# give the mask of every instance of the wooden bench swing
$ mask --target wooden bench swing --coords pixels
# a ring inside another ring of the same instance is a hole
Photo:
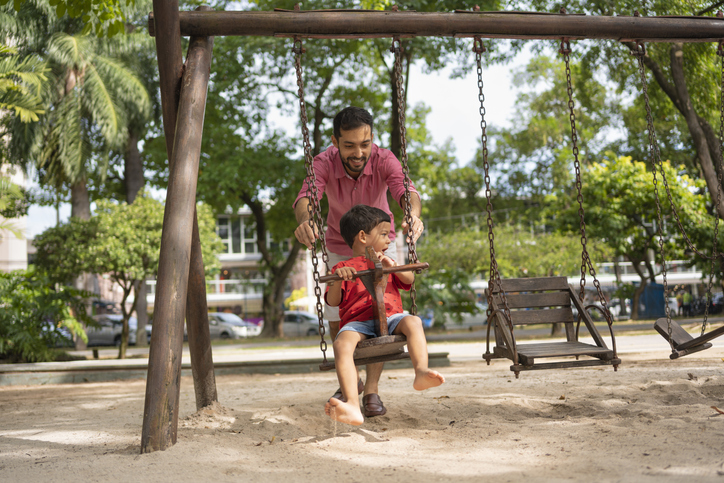
[[[662,273],[664,289],[664,303],[666,316],[658,319],[654,325],[655,330],[669,342],[671,349],[670,359],[675,359],[713,347],[710,341],[724,335],[724,326],[706,333],[709,307],[712,297],[712,287],[716,261],[724,257],[724,253],[718,252],[718,239],[719,217],[715,206],[715,220],[711,255],[706,255],[693,245],[682,224],[671,193],[661,159],[650,107],[643,58],[646,53],[644,43],[638,43],[634,53],[637,57],[647,118],[647,128],[649,136],[649,148],[652,165],[653,183],[657,212],[659,245],[662,264]],[[671,318],[670,308],[666,302],[668,294],[668,287],[664,241],[662,211],[656,176],[659,171],[669,200],[670,207],[678,228],[690,249],[704,259],[711,262],[704,317],[701,326],[701,334],[695,338]],[[717,54],[721,59],[720,124],[719,136],[720,146],[724,146],[724,41],[719,41]],[[717,176],[717,205],[721,204],[722,179],[724,174],[723,159],[724,154],[720,148],[718,159],[715,165]]]
[[[562,39],[560,51],[563,55],[566,67],[576,183],[578,194],[582,250],[581,283],[580,298],[569,285],[566,277],[556,277],[501,279],[495,255],[491,197],[481,59],[484,49],[481,37],[475,37],[474,48],[477,65],[488,221],[488,235],[490,246],[490,276],[486,295],[489,305],[486,351],[483,357],[489,365],[493,358],[507,358],[513,362],[510,368],[518,378],[520,371],[607,365],[613,365],[615,371],[621,362],[617,356],[611,316],[587,251],[584,216],[582,201],[580,168],[569,62],[570,44],[567,38]],[[562,323],[564,327],[567,341],[523,344],[517,344],[513,327],[522,325]],[[596,328],[589,313],[590,308],[601,311],[608,324],[612,343],[610,350]],[[591,273],[602,307],[584,304],[586,268]],[[593,340],[593,344],[578,341],[581,319]],[[574,361],[541,363],[538,359],[575,357]],[[490,348],[491,327],[493,328],[496,345],[491,353]],[[578,311],[578,321],[574,328],[573,307]],[[592,359],[579,359],[585,355]]]
[[[367,247],[366,254],[369,269],[355,274],[355,278],[360,278],[373,300],[373,315],[377,332],[381,336],[363,340],[358,343],[353,356],[355,366],[409,358],[409,354],[403,349],[407,342],[405,335],[389,335],[384,299],[389,274],[398,272],[413,271],[419,273],[430,266],[426,263],[418,263],[414,239],[410,238],[408,245],[409,264],[383,268],[372,247]],[[304,50],[300,39],[295,36],[293,51],[295,55],[295,68],[297,80],[305,163],[308,205],[309,224],[313,231],[318,233],[323,263],[327,271],[330,271],[324,231],[324,222],[320,208],[308,129],[301,60]],[[406,149],[405,106],[401,61],[403,50],[399,37],[394,36],[391,50],[395,56],[394,70],[396,81],[401,141],[401,159],[404,177],[405,195],[405,219],[410,227],[412,222],[409,172]],[[316,244],[312,244],[313,277],[315,281],[316,309],[319,322],[320,346],[323,356],[323,360],[319,367],[322,372],[335,369],[335,361],[327,359],[322,294],[320,283],[341,280],[339,276],[335,274],[320,276]],[[412,304],[411,314],[416,315],[416,291],[413,283],[410,293]]]

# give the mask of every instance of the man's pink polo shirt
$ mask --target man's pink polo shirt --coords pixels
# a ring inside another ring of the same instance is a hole
[[[358,203],[380,208],[391,216],[391,227],[390,240],[394,242],[395,234],[394,220],[387,199],[388,187],[394,200],[400,200],[404,194],[404,176],[400,162],[391,151],[381,148],[373,144],[369,160],[363,171],[356,180],[347,174],[341,161],[338,149],[332,146],[314,158],[314,169],[319,200],[326,192],[329,203],[329,211],[327,219],[327,230],[325,236],[328,250],[339,255],[352,256],[352,252],[343,239],[339,231],[339,221],[346,212]],[[307,196],[307,185],[306,180],[294,203],[294,207],[299,199]],[[410,182],[410,193],[418,193],[414,187]]]

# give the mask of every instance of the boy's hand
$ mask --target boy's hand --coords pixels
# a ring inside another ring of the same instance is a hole
[[[387,268],[397,266],[397,263],[392,259],[388,256],[386,255],[382,252],[377,252],[376,254],[381,263],[383,267]]]
[[[347,281],[352,280],[357,272],[353,267],[339,267],[334,273],[340,276],[342,279]]]

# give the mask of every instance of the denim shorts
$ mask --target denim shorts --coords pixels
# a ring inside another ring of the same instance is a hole
[[[370,338],[378,337],[381,335],[375,332],[375,320],[368,320],[366,321],[355,321],[349,322],[342,327],[338,333],[337,338],[344,331],[352,331],[366,335]],[[402,319],[411,314],[403,313],[402,313],[392,315],[387,318],[388,332],[391,336],[397,326]]]

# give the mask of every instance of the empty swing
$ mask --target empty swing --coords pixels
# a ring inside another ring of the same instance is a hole
[[[413,271],[419,273],[424,269],[429,268],[429,264],[418,262],[414,239],[411,237],[408,246],[409,264],[384,268],[371,247],[366,248],[366,256],[369,269],[355,274],[354,278],[360,278],[373,300],[373,311],[376,329],[380,337],[366,339],[358,343],[354,355],[355,366],[401,359],[409,358],[409,354],[403,349],[407,342],[405,335],[389,335],[384,300],[384,295],[389,275],[396,272]],[[324,267],[329,272],[329,259],[326,249],[324,222],[319,203],[311,146],[309,137],[301,62],[301,57],[304,52],[301,40],[296,36],[294,40],[295,66],[298,89],[305,161],[308,205],[309,226],[318,233]],[[405,110],[401,69],[402,45],[398,37],[394,37],[391,50],[395,56],[394,69],[396,80],[401,138],[401,160],[403,168],[405,192],[405,219],[410,227],[412,222],[410,183],[406,149]],[[323,361],[318,367],[323,371],[335,369],[335,362],[327,360],[326,354],[327,344],[325,337],[326,330],[323,324],[323,307],[321,283],[342,280],[337,274],[320,276],[316,242],[312,247],[313,276],[315,283],[316,308],[319,323],[320,345],[323,355]],[[410,293],[412,303],[411,314],[416,315],[417,311],[414,281]]]
[[[710,273],[707,290],[707,297],[704,316],[701,326],[701,334],[697,337],[693,337],[671,318],[670,308],[665,304],[666,316],[655,321],[654,327],[669,343],[672,351],[670,355],[671,360],[713,347],[710,341],[724,334],[724,326],[706,333],[707,320],[716,260],[723,258],[724,254],[717,251],[719,218],[715,207],[715,220],[712,252],[711,256],[705,255],[693,245],[682,224],[673,201],[662,163],[649,102],[648,91],[643,58],[646,54],[645,44],[637,43],[636,48],[632,53],[637,59],[646,111],[650,155],[652,164],[653,184],[657,211],[659,246],[662,262],[662,272],[665,300],[668,293],[668,287],[661,206],[658,190],[657,171],[660,172],[674,218],[689,248],[703,258],[711,261]],[[721,203],[721,188],[723,173],[722,160],[724,145],[724,42],[720,40],[717,52],[721,59],[720,124],[719,137],[720,151],[716,166],[717,178],[717,192],[716,207]]]
[[[482,54],[485,50],[481,37],[475,37],[473,49],[476,55],[481,122],[485,188],[487,203],[487,218],[490,253],[490,270],[488,287],[485,293],[489,304],[485,359],[488,365],[493,358],[507,358],[513,362],[510,368],[518,379],[520,371],[607,365],[612,365],[616,371],[621,361],[617,356],[611,316],[587,250],[583,205],[582,201],[580,163],[578,157],[577,138],[569,61],[570,41],[562,38],[560,51],[565,61],[576,183],[579,211],[582,252],[580,296],[575,293],[565,277],[552,277],[501,279],[495,254],[491,196],[482,73]],[[514,331],[516,325],[563,323],[567,341],[523,344],[517,344]],[[593,308],[599,310],[607,321],[611,337],[612,349],[608,348],[603,338],[596,328],[588,311]],[[586,268],[593,278],[602,308],[592,304],[584,307]],[[578,338],[581,319],[593,340],[593,344],[580,342]],[[572,356],[576,359],[560,362],[540,363],[539,359],[567,357]],[[496,346],[490,351],[490,332],[493,326]],[[578,323],[574,326],[573,307],[578,311]],[[584,355],[591,359],[579,359]]]

